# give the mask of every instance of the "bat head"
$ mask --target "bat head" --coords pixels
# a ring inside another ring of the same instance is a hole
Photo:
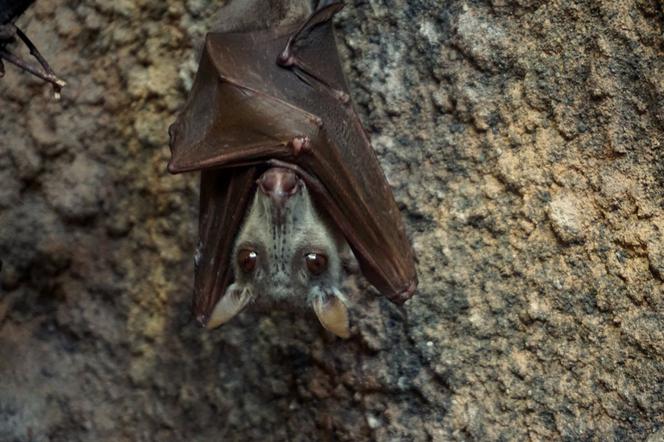
[[[288,303],[296,307],[311,307],[324,327],[338,336],[345,338],[349,336],[347,300],[353,289],[353,275],[358,272],[358,265],[348,244],[336,227],[322,214],[317,210],[303,181],[290,169],[273,167],[262,174],[257,182],[257,190],[236,240],[232,256],[235,279],[215,307],[208,323],[208,328],[214,328],[229,320],[242,310],[249,302],[261,300],[271,302]]]

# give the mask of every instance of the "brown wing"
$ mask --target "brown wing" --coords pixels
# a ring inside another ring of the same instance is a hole
[[[193,309],[194,316],[201,325],[205,325],[214,307],[233,279],[231,257],[236,233],[239,229],[255,188],[256,170],[253,166],[220,170],[203,170],[201,175],[199,234],[199,242],[195,257],[195,279]]]
[[[171,131],[173,156],[169,167],[172,172],[283,161],[298,169],[317,196],[319,205],[337,223],[355,252],[364,275],[376,288],[395,302],[400,303],[412,296],[417,282],[412,249],[405,235],[400,214],[378,161],[351,103],[338,56],[330,17],[339,9],[339,3],[335,2],[319,10],[304,24],[294,28],[244,33],[208,33],[204,53],[191,96]],[[294,150],[291,141],[299,137],[307,137],[309,148],[299,153]],[[233,240],[237,230],[225,230]]]
[[[175,122],[170,128],[172,157],[169,166],[169,172],[174,173],[255,161],[268,157],[284,158],[291,153],[288,146],[294,135],[313,137],[318,132],[320,122],[316,117],[277,96],[262,91],[260,85],[238,80],[257,75],[258,66],[253,67],[241,60],[235,60],[232,53],[242,41],[246,34],[208,34],[207,40],[193,87],[186,104]]]

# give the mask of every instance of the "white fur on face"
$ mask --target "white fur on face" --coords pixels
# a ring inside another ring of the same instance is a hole
[[[214,327],[231,319],[249,302],[260,298],[274,302],[286,302],[298,307],[306,306],[312,307],[325,327],[339,336],[345,337],[349,336],[346,306],[347,300],[343,290],[353,284],[345,284],[349,278],[347,268],[357,268],[357,264],[349,246],[341,233],[316,210],[306,186],[301,181],[299,190],[287,200],[284,206],[279,208],[270,197],[261,191],[257,191],[237,238],[233,253],[233,261],[235,281],[228,289],[217,305],[210,321]],[[308,253],[324,254],[327,258],[327,268],[319,275],[313,275],[307,268],[305,258]],[[238,253],[244,249],[255,251],[257,255],[255,268],[250,272],[243,272],[237,260]]]
[[[241,248],[253,248],[259,256],[255,271],[250,274],[245,274],[234,261],[237,285],[251,285],[255,294],[277,300],[289,299],[294,302],[307,302],[320,289],[340,287],[342,283],[343,272],[341,260],[342,248],[349,248],[342,235],[334,229],[318,213],[314,207],[306,187],[302,184],[300,190],[288,200],[280,214],[269,196],[257,191],[245,223],[241,229],[236,242],[234,257]],[[306,266],[305,257],[309,253],[322,253],[328,257],[328,269],[320,276],[311,275]],[[274,222],[278,218],[282,219],[283,223]]]

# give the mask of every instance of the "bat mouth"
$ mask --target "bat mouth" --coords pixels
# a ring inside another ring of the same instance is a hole
[[[281,167],[272,167],[263,173],[257,180],[258,187],[262,193],[269,197],[275,206],[280,209],[284,208],[288,200],[293,196],[297,194],[301,187],[301,183],[299,177],[292,170]]]

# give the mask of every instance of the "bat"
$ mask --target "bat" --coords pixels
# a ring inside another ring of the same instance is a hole
[[[359,271],[380,292],[399,305],[414,295],[417,284],[414,256],[396,202],[365,131],[354,110],[337,51],[331,18],[344,6],[339,1],[323,1],[304,18],[290,22],[234,30],[232,24],[242,21],[232,13],[222,16],[222,31],[208,32],[191,93],[174,123],[169,127],[171,154],[168,170],[173,173],[201,170],[199,241],[194,261],[195,271],[193,314],[200,324],[211,329],[228,321],[248,304],[260,300],[282,301],[312,308],[323,326],[338,336],[349,337],[347,304],[353,275]]]
[[[37,77],[51,84],[53,89],[56,100],[60,98],[60,92],[66,83],[56,75],[46,60],[41,54],[29,38],[16,26],[12,23],[36,0],[0,0],[0,78],[4,76],[5,71],[3,60],[4,60]],[[40,65],[41,69],[28,63],[8,50],[6,46],[14,41],[17,37],[30,49],[30,54],[34,56]]]

